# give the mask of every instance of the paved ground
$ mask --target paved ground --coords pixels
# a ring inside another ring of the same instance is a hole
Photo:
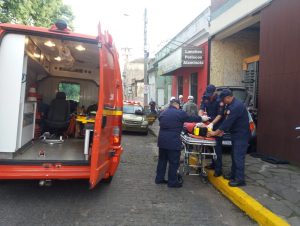
[[[273,164],[263,161],[259,158],[254,158],[247,154],[246,161],[246,178],[247,186],[241,188],[244,190],[262,204],[273,212],[287,221],[293,226],[300,226],[300,168],[289,164]],[[231,160],[229,155],[227,152],[224,156],[225,171],[230,171],[225,169],[231,165]]]
[[[154,179],[157,156],[156,139],[153,135],[141,136],[134,134],[123,135],[123,144],[125,151],[118,171],[110,185],[101,184],[91,191],[87,190],[87,183],[82,181],[63,181],[54,183],[52,187],[46,188],[38,187],[36,181],[28,181],[0,182],[0,225],[8,226],[13,225],[96,225],[205,225],[211,226],[232,225],[257,225],[246,216],[209,184],[203,185],[199,178],[194,176],[185,177],[184,187],[179,189],[170,189],[163,185],[154,185]]]
[[[245,173],[247,186],[241,188],[242,189],[272,212],[286,220],[291,226],[300,226],[300,167],[295,166],[288,164],[273,164],[263,161],[259,158],[255,158],[248,154],[246,157],[245,169]],[[230,153],[230,149],[226,148],[223,153],[223,171],[226,173],[230,172],[231,160]],[[157,120],[150,128],[154,135],[158,136],[159,128]]]

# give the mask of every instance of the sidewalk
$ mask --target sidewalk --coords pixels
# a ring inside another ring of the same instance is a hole
[[[246,161],[246,180],[247,186],[241,187],[241,190],[248,194],[248,197],[251,197],[276,215],[287,221],[292,226],[300,226],[300,168],[289,164],[273,164],[262,161],[260,158],[255,158],[247,154]],[[223,192],[224,186],[230,188],[221,176],[215,184],[216,180],[217,179],[213,178],[212,184],[226,196],[234,202],[240,207],[236,202],[242,202],[239,200],[234,201],[233,198]],[[223,155],[223,172],[229,172],[231,162],[230,153],[226,152]],[[159,126],[157,120],[150,128],[154,135],[158,136]],[[247,211],[247,208],[242,209],[253,218],[253,213],[253,208],[251,213]],[[262,215],[265,213],[260,210],[255,210],[258,211],[254,215]],[[252,202],[246,202],[247,205],[251,205]],[[237,192],[233,188],[230,192]],[[265,218],[271,217],[266,214]],[[267,224],[270,225],[277,225],[275,224]]]

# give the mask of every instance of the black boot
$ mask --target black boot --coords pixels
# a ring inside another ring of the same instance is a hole
[[[236,180],[232,180],[228,183],[230,187],[236,187],[245,186],[246,185],[245,181]]]
[[[222,175],[222,171],[216,171],[215,169],[214,176],[215,177],[220,177]]]

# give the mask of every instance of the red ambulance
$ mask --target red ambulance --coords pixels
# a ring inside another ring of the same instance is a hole
[[[110,182],[117,169],[123,149],[121,145],[122,113],[123,99],[122,83],[119,66],[118,55],[111,36],[108,32],[102,33],[99,25],[97,37],[74,33],[69,29],[64,21],[59,21],[50,28],[45,28],[11,24],[0,24],[0,180],[4,179],[39,180],[43,184],[52,180],[85,179],[89,181],[90,188],[94,188],[99,181],[104,180]]]

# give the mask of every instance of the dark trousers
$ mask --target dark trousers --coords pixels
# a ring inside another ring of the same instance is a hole
[[[168,185],[174,185],[178,183],[177,176],[177,171],[179,167],[180,161],[180,150],[173,150],[163,149],[159,148],[159,157],[157,166],[156,177],[155,181],[158,182],[164,180],[166,171],[167,163],[169,163],[168,172]]]
[[[238,181],[244,181],[245,179],[244,173],[245,169],[245,157],[247,152],[248,144],[248,140],[232,140],[232,150],[231,154],[232,162],[231,173],[231,177]]]
[[[221,173],[222,169],[222,142],[223,138],[221,137],[216,137],[216,143],[215,150],[217,158],[216,160],[213,160],[213,163],[215,168],[215,172],[217,173]]]

